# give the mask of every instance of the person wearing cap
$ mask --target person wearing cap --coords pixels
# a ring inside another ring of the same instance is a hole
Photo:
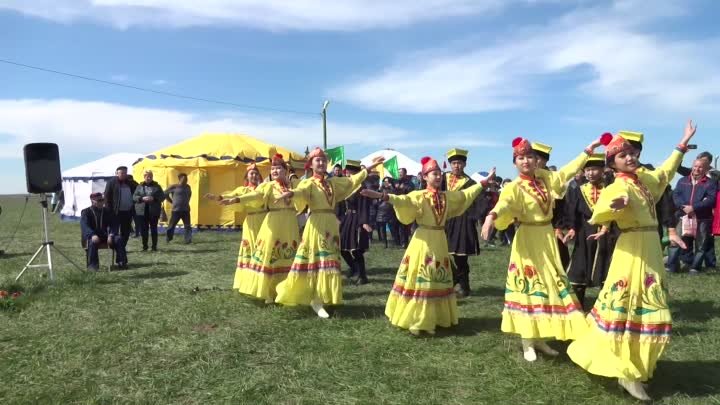
[[[347,279],[352,282],[359,285],[368,283],[364,254],[369,248],[369,240],[373,230],[372,226],[374,222],[371,218],[372,199],[362,196],[357,191],[370,188],[365,180],[360,188],[345,200],[344,206],[345,210],[340,226],[340,240],[341,254],[348,266]],[[353,160],[346,160],[345,172],[351,176],[361,171],[360,162]]]
[[[584,175],[587,181],[578,187],[568,189],[565,200],[566,222],[571,225],[566,237],[567,241],[575,239],[575,246],[568,271],[568,277],[575,293],[583,309],[586,310],[585,299],[586,288],[600,286],[604,283],[614,247],[614,242],[617,236],[615,227],[591,225],[587,222],[592,216],[594,208],[607,185],[604,182],[605,154],[594,154],[587,161],[584,167]]]
[[[239,290],[241,286],[241,277],[243,273],[243,267],[249,265],[255,248],[258,234],[267,212],[266,207],[243,207],[238,210],[242,218],[242,233],[233,285],[233,290]],[[205,198],[216,201],[221,205],[230,205],[235,203],[234,198],[253,191],[262,183],[263,179],[256,163],[252,163],[247,166],[243,185],[236,188],[232,191],[217,195],[209,193],[204,195]]]
[[[342,303],[342,278],[340,259],[340,236],[335,210],[336,204],[350,197],[362,184],[370,170],[383,163],[384,158],[378,156],[367,168],[352,176],[346,177],[327,177],[327,156],[321,148],[315,148],[308,156],[308,164],[313,170],[313,177],[302,181],[295,187],[282,194],[279,198],[292,198],[296,211],[301,212],[307,207],[310,213],[298,249],[287,278],[278,285],[276,302],[287,306],[309,305],[321,319],[330,317],[323,305],[337,305]]]
[[[273,153],[271,160],[270,177],[271,181],[263,183],[253,190],[228,200],[227,203],[239,204],[246,209],[263,210],[267,211],[256,237],[254,251],[248,260],[244,260],[238,264],[236,283],[239,292],[263,300],[267,303],[273,303],[277,295],[276,288],[278,284],[286,278],[296,254],[300,239],[298,223],[295,217],[296,212],[291,200],[277,197],[299,183],[299,180],[290,180],[288,176],[288,165],[281,154]]]
[[[158,233],[157,227],[161,215],[162,203],[165,199],[165,195],[163,189],[153,178],[153,173],[150,169],[143,172],[144,181],[138,185],[133,195],[133,200],[135,203],[135,214],[141,218],[140,222],[143,251],[148,251],[148,238],[150,233],[152,245],[151,246],[152,251],[157,251]]]
[[[495,229],[503,230],[517,221],[519,225],[513,241],[508,268],[501,328],[502,332],[520,335],[525,360],[532,362],[537,358],[536,349],[550,356],[555,356],[559,353],[548,346],[545,339],[566,340],[576,339],[586,331],[587,327],[582,309],[572,290],[560,258],[557,242],[552,224],[555,196],[562,193],[566,184],[585,163],[601,143],[599,139],[590,144],[579,156],[556,172],[540,169],[536,153],[527,139],[517,138],[512,142],[513,152],[513,161],[519,173],[519,177],[502,189],[498,202],[487,216],[482,229],[482,236],[486,241]]]
[[[445,225],[445,229],[448,241],[448,249],[452,259],[451,263],[454,287],[458,298],[464,298],[470,295],[471,291],[470,282],[470,269],[468,261],[469,257],[480,254],[479,238],[477,232],[478,219],[480,214],[479,199],[477,199],[461,215],[448,219]],[[450,165],[451,171],[443,176],[443,180],[441,188],[444,191],[461,191],[477,184],[464,171],[467,162],[468,150],[454,148],[446,153],[447,160]]]
[[[135,214],[133,196],[138,183],[128,176],[127,167],[123,166],[119,166],[116,170],[116,176],[107,182],[104,192],[105,204],[112,210],[116,224],[118,228],[124,244],[127,244],[130,237],[131,226]]]
[[[555,194],[555,202],[553,210],[553,214],[552,223],[558,244],[558,248],[563,268],[567,269],[570,262],[570,255],[568,246],[565,242],[566,238],[563,231],[569,228],[570,225],[566,221],[564,204],[565,205],[564,197],[568,187],[564,187]],[[537,157],[539,168],[556,172],[558,170],[552,165],[549,169],[547,164],[550,159],[550,155],[552,151],[552,147],[548,145],[538,142],[532,142],[531,146]]]
[[[90,194],[91,206],[81,211],[81,230],[83,239],[87,242],[87,254],[88,270],[97,271],[99,267],[99,263],[98,246],[103,243],[107,243],[108,247],[115,250],[116,256],[116,263],[119,269],[127,269],[127,257],[124,243],[121,236],[117,234],[113,219],[114,214],[110,208],[105,206],[105,201],[102,193],[97,192]]]
[[[455,191],[442,191],[443,175],[437,161],[429,157],[425,157],[421,160],[423,176],[427,183],[427,189],[414,191],[405,195],[395,195],[368,190],[360,192],[366,197],[378,198],[391,203],[400,222],[406,224],[417,222],[418,227],[407,248],[401,262],[386,305],[385,312],[393,326],[409,330],[413,335],[418,335],[423,331],[433,335],[437,327],[448,327],[458,324],[458,312],[451,266],[451,259],[445,232],[447,219],[459,216],[473,204],[483,187],[479,184]]]
[[[635,398],[646,401],[650,400],[642,383],[653,377],[657,362],[669,343],[672,326],[671,313],[668,303],[668,285],[657,228],[655,201],[671,181],[687,150],[687,145],[697,131],[690,120],[678,145],[667,160],[656,171],[640,170],[639,152],[620,135],[615,135],[606,147],[606,163],[616,171],[616,180],[605,189],[596,203],[590,223],[594,225],[617,223],[621,233],[617,241],[605,283],[588,318],[589,332],[570,344],[568,351],[570,359],[591,374],[616,378],[621,386]],[[676,235],[670,235],[681,246],[683,241]]]

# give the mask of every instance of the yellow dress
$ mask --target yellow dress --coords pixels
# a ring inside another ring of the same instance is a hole
[[[385,314],[393,325],[409,330],[434,332],[436,326],[447,327],[458,324],[458,313],[451,266],[451,258],[449,254],[445,226],[447,220],[461,215],[473,202],[482,189],[480,183],[462,190],[441,192],[436,195],[428,190],[415,191],[405,195],[389,195],[389,202],[393,206],[399,221],[404,224],[417,222],[418,226],[407,248],[398,270],[385,310]]]
[[[641,381],[651,378],[658,360],[670,339],[672,323],[667,301],[668,289],[657,225],[655,205],[681,162],[684,155],[676,150],[661,167],[654,171],[638,170],[637,178],[619,175],[613,184],[609,185],[598,201],[590,223],[603,225],[615,220],[622,231],[616,245],[606,281],[591,312],[587,318],[589,333],[571,344],[568,349],[568,354],[573,361],[592,374]],[[611,201],[620,197],[629,197],[628,207],[614,212],[610,207]]]
[[[236,280],[240,292],[261,299],[275,299],[277,284],[284,280],[289,271],[297,250],[300,238],[298,223],[296,219],[294,206],[290,203],[283,200],[275,202],[276,197],[286,191],[285,186],[276,181],[271,181],[260,185],[255,191],[246,193],[239,197],[239,202],[247,208],[259,209],[266,207],[268,212],[265,216],[259,231],[255,237],[254,249],[250,258],[238,264],[238,276]]]
[[[286,305],[309,305],[316,295],[323,303],[334,305],[342,303],[342,279],[340,257],[339,223],[334,210],[336,203],[344,200],[358,190],[367,176],[367,170],[362,171],[350,177],[338,177],[326,178],[324,182],[314,177],[303,180],[292,190],[294,194],[293,199],[297,212],[302,212],[307,205],[310,213],[303,232],[302,238],[287,278],[277,286],[277,295],[276,302]]]
[[[242,237],[239,250],[238,257],[233,285],[233,289],[240,289],[241,274],[243,273],[242,268],[244,264],[250,262],[258,233],[267,211],[265,207],[257,207],[255,208],[248,208],[242,210],[245,216],[242,226]],[[238,197],[255,190],[255,187],[247,186],[241,186],[229,193],[223,195],[226,197]]]
[[[551,222],[555,198],[563,195],[565,185],[586,162],[588,155],[583,153],[557,172],[537,169],[534,179],[521,175],[502,190],[498,202],[492,212],[497,213],[496,226],[501,231],[517,220],[520,224],[513,241],[508,268],[501,328],[502,332],[518,334],[525,339],[550,338],[561,340],[575,339],[585,332],[587,328],[582,309],[570,286],[566,273],[561,263],[557,242]]]

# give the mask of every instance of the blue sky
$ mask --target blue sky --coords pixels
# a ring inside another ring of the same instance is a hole
[[[22,146],[28,142],[47,141],[59,143],[64,169],[116,152],[147,153],[207,131],[244,133],[300,151],[323,143],[319,111],[325,98],[331,101],[328,113],[329,146],[345,144],[349,157],[361,157],[380,148],[393,147],[418,160],[426,154],[439,158],[451,147],[470,148],[469,172],[497,166],[500,176],[513,176],[509,144],[517,135],[554,145],[553,162],[560,165],[573,157],[591,140],[604,131],[635,130],[646,133],[645,162],[658,163],[677,142],[688,117],[699,123],[698,148],[720,154],[720,29],[712,17],[720,14],[720,4],[711,0],[672,1],[506,0],[395,0],[288,1],[274,0],[68,0],[44,1],[0,0],[0,59],[84,75],[125,84],[243,104],[309,112],[314,114],[279,113],[178,99],[74,79],[0,63],[0,193],[24,193]]]

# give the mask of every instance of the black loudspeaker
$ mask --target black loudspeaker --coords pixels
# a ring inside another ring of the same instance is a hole
[[[25,145],[23,149],[25,165],[27,190],[30,193],[49,193],[62,191],[62,182],[58,148],[57,144],[51,143],[32,143]]]

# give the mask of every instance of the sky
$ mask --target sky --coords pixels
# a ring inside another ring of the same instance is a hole
[[[468,173],[497,167],[500,177],[515,176],[509,143],[519,136],[554,146],[551,163],[562,166],[602,133],[629,130],[645,132],[644,162],[660,163],[677,143],[689,117],[698,123],[697,148],[720,154],[720,25],[720,3],[712,0],[667,1],[515,0],[337,0],[204,0],[0,0],[0,194],[25,193],[22,146],[33,141],[58,143],[64,170],[115,152],[149,153],[205,132],[242,133],[301,152],[323,144],[320,111],[327,98],[328,146],[345,145],[347,158],[360,158],[381,148],[394,148],[417,160],[428,155],[440,160],[447,150],[456,147],[469,149]],[[8,61],[142,88],[219,101],[225,104],[178,98],[64,76],[14,65]]]

